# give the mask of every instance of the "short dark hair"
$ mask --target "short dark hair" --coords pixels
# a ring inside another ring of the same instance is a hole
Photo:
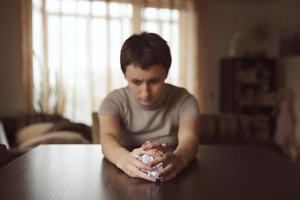
[[[143,69],[148,69],[154,65],[159,65],[163,67],[166,71],[168,73],[172,61],[171,56],[170,49],[166,41],[161,37],[157,34],[144,32],[140,34],[135,34],[129,37],[124,43],[122,47],[121,52],[120,58],[121,68],[124,74],[125,74],[127,66],[131,64],[139,65]]]

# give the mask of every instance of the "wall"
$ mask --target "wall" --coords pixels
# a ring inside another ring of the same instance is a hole
[[[300,95],[299,85],[300,83],[299,79],[300,71],[300,56],[289,56],[284,58],[280,59],[280,63],[285,67],[282,71],[283,79],[283,84],[287,87],[293,90],[293,96],[297,97],[293,100],[293,107],[296,114],[296,127],[297,139],[300,144]]]
[[[23,98],[22,91],[21,66],[21,39],[20,4],[20,0],[1,0],[0,3],[0,116],[12,115],[25,109]]]
[[[208,55],[208,87],[209,85],[208,95],[210,99],[209,101],[208,109],[210,113],[215,113],[219,112],[219,63],[220,59],[229,55],[230,42],[234,35],[240,34],[239,44],[237,50],[237,54],[244,54],[247,52],[252,52],[261,47],[263,47],[266,51],[268,56],[278,58],[279,46],[279,38],[291,32],[300,31],[300,11],[300,1],[288,0],[284,1],[276,0],[253,1],[249,0],[240,1],[236,0],[216,1],[209,1],[208,20],[208,44],[209,48]],[[253,28],[260,22],[268,22],[270,34],[268,36],[268,40],[256,42],[253,39]]]

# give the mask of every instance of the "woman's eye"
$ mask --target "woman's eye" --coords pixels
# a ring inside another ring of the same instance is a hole
[[[150,80],[150,84],[157,84],[161,81],[158,79],[153,79],[155,80]]]
[[[135,85],[139,85],[143,82],[138,80],[134,80],[131,82]]]

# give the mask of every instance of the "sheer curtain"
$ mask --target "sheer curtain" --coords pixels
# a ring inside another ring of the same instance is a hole
[[[167,82],[184,87],[197,96],[199,92],[198,74],[199,74],[197,54],[198,50],[197,23],[194,1],[190,0],[105,0],[31,0],[32,19],[27,14],[27,19],[32,20],[32,52],[31,61],[26,63],[33,68],[24,70],[24,79],[27,79],[26,90],[29,97],[27,101],[31,101],[31,105],[35,111],[62,114],[67,117],[74,120],[87,123],[91,123],[91,113],[97,110],[103,98],[112,90],[127,85],[120,68],[119,57],[122,42],[132,34],[144,31],[159,33],[170,45],[173,59]],[[27,48],[31,48],[29,44],[27,39]]]

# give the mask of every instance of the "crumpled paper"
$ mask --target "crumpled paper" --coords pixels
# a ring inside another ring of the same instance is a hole
[[[142,169],[140,170],[142,171],[152,178],[154,178],[157,182],[159,179],[158,173],[163,170],[163,163],[160,163],[155,166],[154,166],[150,169],[146,170]],[[146,164],[147,164],[155,159],[154,158],[154,157],[147,154],[140,154],[142,155],[138,155],[136,158]]]

